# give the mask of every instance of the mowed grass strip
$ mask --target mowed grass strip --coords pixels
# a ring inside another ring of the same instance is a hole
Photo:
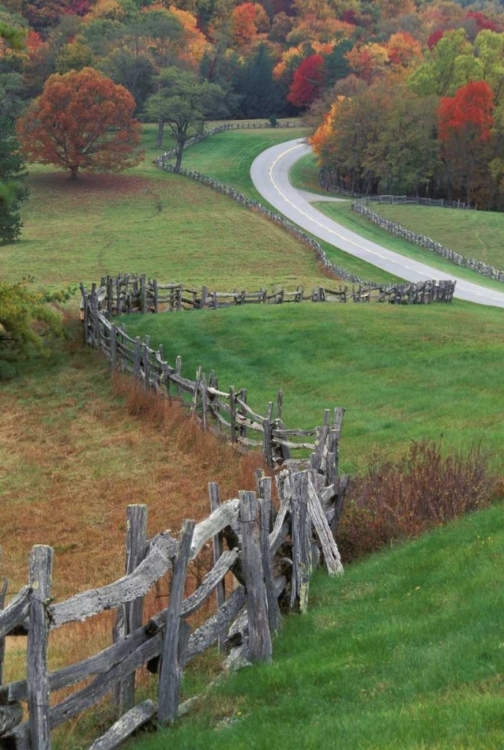
[[[501,374],[504,363],[503,311],[457,302],[447,305],[418,306],[317,304],[307,302],[300,305],[259,306],[143,317],[131,316],[123,318],[130,335],[151,335],[153,344],[163,343],[165,355],[171,363],[181,354],[185,372],[191,376],[200,364],[207,373],[215,369],[221,386],[247,387],[249,401],[263,414],[268,401],[275,399],[278,388],[284,391],[284,421],[288,427],[310,427],[321,423],[323,409],[338,406],[347,408],[341,446],[342,467],[347,470],[363,469],[375,445],[389,457],[400,455],[410,440],[442,438],[447,447],[466,447],[479,439],[493,453],[497,462],[501,462],[504,446],[503,401]]]
[[[343,578],[333,579],[320,572],[312,581],[308,614],[288,617],[279,637],[274,642],[274,663],[246,668],[212,690],[197,712],[163,733],[134,743],[135,750],[160,750],[168,745],[175,750],[209,750],[227,748],[238,750],[314,750],[321,747],[339,747],[350,750],[497,750],[504,745],[504,719],[502,708],[504,661],[503,591],[501,561],[504,550],[503,506],[499,505],[462,519],[417,540],[348,567]]]

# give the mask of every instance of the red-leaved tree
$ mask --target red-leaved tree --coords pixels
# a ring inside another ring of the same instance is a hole
[[[486,81],[474,81],[460,88],[453,97],[442,97],[438,112],[438,137],[443,145],[443,153],[453,184],[460,189],[465,188],[468,204],[471,200],[471,195],[478,177],[484,175],[486,168],[485,151],[484,146],[491,138],[491,130],[493,125],[494,99],[493,93]]]
[[[313,103],[320,89],[323,79],[323,70],[324,60],[322,56],[318,54],[314,54],[304,59],[294,73],[293,79],[287,96],[287,100],[296,106],[304,108]]]
[[[120,171],[136,165],[141,161],[143,154],[139,147],[141,136],[141,126],[133,117],[136,101],[125,87],[116,84],[101,73],[89,67],[77,72],[72,71],[64,75],[55,74],[49,77],[40,96],[33,102],[25,116],[18,121],[18,131],[23,153],[28,161],[56,165],[69,170],[72,179],[76,179],[80,169],[97,172]]]

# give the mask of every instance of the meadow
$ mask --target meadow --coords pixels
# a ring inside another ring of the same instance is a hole
[[[149,532],[179,527],[182,518],[207,514],[206,482],[220,481],[225,498],[253,484],[253,470],[262,463],[258,455],[238,456],[222,444],[196,432],[175,405],[165,406],[144,399],[120,378],[112,382],[106,364],[82,346],[76,296],[65,309],[67,338],[49,346],[49,356],[18,363],[18,377],[1,385],[0,466],[2,571],[10,580],[11,593],[26,581],[28,549],[37,542],[55,546],[54,592],[58,596],[110,581],[122,573],[126,505],[139,499],[149,505]],[[500,416],[502,358],[502,311],[459,304],[413,308],[304,305],[299,306],[248,308],[126,320],[126,325],[164,343],[169,360],[181,353],[185,368],[215,369],[222,381],[249,389],[249,401],[261,407],[281,388],[285,391],[285,422],[319,424],[323,408],[339,405],[347,407],[341,450],[344,469],[364,469],[376,445],[386,455],[399,455],[413,439],[442,437],[446,446],[465,447],[480,439],[500,466],[503,438]],[[146,129],[146,162],[120,176],[83,175],[76,183],[47,167],[31,168],[29,201],[24,210],[25,227],[20,243],[0,248],[0,267],[5,278],[35,277],[35,284],[52,289],[100,280],[101,274],[137,271],[168,281],[252,289],[273,284],[308,287],[326,282],[310,250],[268,221],[203,186],[159,171],[154,165],[153,127]],[[295,135],[290,131],[237,131],[202,143],[186,154],[185,163],[251,194],[248,164],[263,147]],[[53,641],[50,657],[53,668],[82,657],[110,637],[110,618],[98,634],[77,625],[77,640]],[[100,722],[96,715],[93,721],[72,726],[58,740],[60,748],[85,748]],[[11,639],[5,680],[18,673],[25,654],[23,639]],[[370,267],[352,261],[335,249],[332,260],[367,278],[374,273]]]

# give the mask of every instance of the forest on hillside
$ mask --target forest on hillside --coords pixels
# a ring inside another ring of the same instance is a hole
[[[192,125],[210,117],[271,119],[304,114],[318,162],[335,185],[361,193],[392,192],[461,199],[481,208],[504,208],[504,7],[502,3],[443,0],[264,0],[258,3],[235,0],[177,0],[158,3],[147,0],[4,0],[0,8],[0,127],[12,157],[15,123],[57,75],[76,86],[70,75],[89,69],[126,89],[132,97],[131,118],[169,122],[166,110],[175,106],[174,95],[206,104]],[[28,149],[29,132],[18,127],[27,160],[35,162],[43,145],[34,139]],[[9,173],[0,147],[0,182],[22,173],[19,164]]]

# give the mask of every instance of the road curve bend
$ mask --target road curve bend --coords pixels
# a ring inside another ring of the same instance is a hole
[[[499,292],[462,279],[403,256],[365,239],[332,220],[313,207],[307,199],[305,193],[294,188],[289,181],[289,170],[295,162],[312,150],[303,139],[296,139],[272,147],[261,153],[254,161],[251,167],[251,177],[255,187],[262,196],[277,210],[304,230],[340,249],[371,264],[408,281],[417,282],[429,279],[453,279],[457,281],[455,293],[456,298],[474,303],[497,307],[504,307],[504,292]]]

